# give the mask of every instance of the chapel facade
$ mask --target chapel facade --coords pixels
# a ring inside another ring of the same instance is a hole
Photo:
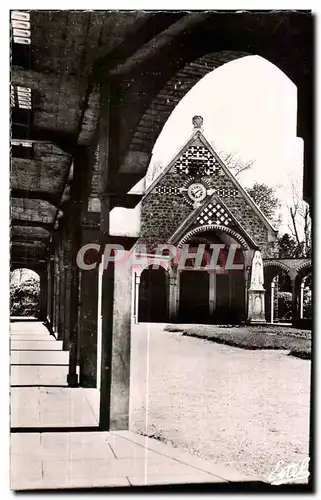
[[[203,118],[196,115],[193,119],[194,130],[191,137],[146,191],[141,204],[141,224],[140,237],[136,246],[136,252],[149,258],[151,263],[134,273],[134,317],[136,321],[195,323],[264,323],[266,319],[266,300],[264,283],[263,262],[277,258],[277,232],[250,196],[234,176],[205,137],[202,127]],[[188,244],[188,255],[184,262],[172,258],[171,251],[166,249],[166,245],[181,249]],[[209,265],[214,252],[218,252],[215,269]],[[153,264],[156,255],[160,255],[158,269]],[[196,258],[202,249],[202,260]]]

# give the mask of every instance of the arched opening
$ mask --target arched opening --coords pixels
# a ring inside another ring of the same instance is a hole
[[[168,276],[166,271],[161,267],[153,270],[151,266],[144,269],[140,277],[138,308],[138,322],[166,322],[168,319]]]
[[[296,280],[296,285],[298,292],[298,303],[297,320],[298,326],[305,328],[311,328],[312,316],[313,283],[312,271],[312,267],[311,263],[306,263],[298,269],[298,272]]]
[[[203,259],[199,268],[195,268],[196,260],[192,257],[186,260],[184,269],[179,271],[179,298],[178,321],[186,323],[238,324],[246,320],[245,281],[245,275],[243,250],[238,243],[235,237],[221,230],[204,230],[200,227],[198,233],[190,238],[186,235],[182,241],[189,244],[189,253],[198,253],[200,243],[204,245]],[[215,244],[221,246],[216,248]]]
[[[289,275],[287,269],[274,265],[276,266],[267,266],[264,270],[264,287],[266,291],[265,298],[265,308],[267,321],[273,323],[286,323],[291,324],[293,311],[292,292],[293,292]]]
[[[10,275],[10,317],[26,317],[35,318],[39,317],[40,311],[40,277],[35,271],[25,268],[20,268],[12,271]]]
[[[209,54],[188,65],[167,82],[164,88],[151,104],[141,119],[142,128],[146,129],[144,150],[152,150],[152,159],[148,168],[146,178],[146,186],[156,179],[190,134],[190,126],[192,114],[200,114],[204,119],[204,132],[218,153],[237,155],[243,162],[254,161],[252,171],[254,179],[260,178],[260,182],[273,183],[278,186],[287,181],[290,192],[289,170],[302,183],[302,140],[297,138],[296,129],[297,90],[295,85],[277,66],[260,56],[231,52]],[[247,184],[254,182],[248,172],[238,177]],[[264,125],[264,133],[262,127],[257,127],[258,121]],[[147,130],[152,119],[154,125]],[[140,134],[139,125],[136,134]]]

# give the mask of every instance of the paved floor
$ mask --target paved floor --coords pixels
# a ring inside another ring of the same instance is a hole
[[[68,354],[56,348],[60,343],[54,344],[46,330],[40,323],[30,322],[21,323],[17,322],[11,325],[12,346],[21,348],[11,351],[11,458],[11,489],[19,490],[109,487],[202,483],[211,484],[254,480],[227,468],[216,465],[157,441],[129,431],[107,432],[94,431],[98,424],[99,394],[96,389],[89,389],[47,386],[64,384],[68,360]],[[92,427],[92,431],[83,432],[75,427]],[[46,349],[36,349],[41,341],[41,348],[46,343]]]
[[[287,351],[259,350],[251,351],[218,344],[205,340],[183,336],[179,333],[171,333],[163,331],[162,325],[143,324],[135,326],[132,333],[131,352],[131,409],[130,430],[156,438],[197,455],[216,464],[232,467],[242,473],[264,480],[281,459],[286,464],[294,463],[301,464],[309,455],[310,382],[311,361],[290,357]]]
[[[95,432],[11,434],[11,489],[20,490],[128,486],[198,483],[225,483],[239,481],[244,481],[244,476],[224,468],[213,466],[209,463],[165,445],[155,440],[126,431],[116,432]]]
[[[62,351],[62,342],[54,339],[40,322],[11,322],[11,367],[10,371],[11,389],[11,427],[16,430],[30,428],[46,429],[50,428],[97,427],[99,411],[99,391],[95,389],[78,388],[74,389],[67,387],[66,378],[68,371],[69,352]]]

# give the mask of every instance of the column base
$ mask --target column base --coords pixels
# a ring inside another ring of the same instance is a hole
[[[78,387],[78,375],[76,374],[67,374],[67,382],[69,387]]]
[[[266,320],[248,320],[247,323],[252,325],[256,324],[257,325],[265,324],[267,323]]]
[[[248,305],[248,312],[247,323],[252,324],[266,324],[265,311],[265,290],[249,290]]]

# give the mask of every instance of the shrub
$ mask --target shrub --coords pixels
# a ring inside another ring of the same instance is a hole
[[[292,316],[292,293],[288,292],[279,291],[278,294],[278,315],[279,319],[287,320],[291,320]]]
[[[304,318],[310,319],[312,316],[312,292],[311,288],[307,286],[304,290],[303,301],[303,310]]]
[[[27,280],[23,281],[19,283],[10,283],[10,314],[13,316],[36,316],[39,312],[40,285],[38,280],[32,277]]]

